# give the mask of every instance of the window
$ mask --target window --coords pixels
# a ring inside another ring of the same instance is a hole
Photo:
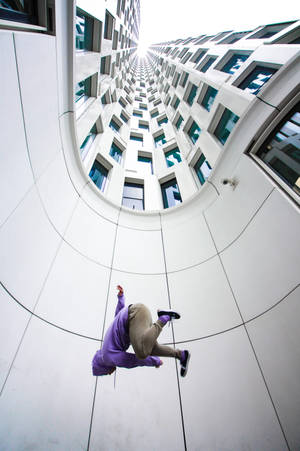
[[[172,207],[182,202],[180,193],[178,185],[176,180],[175,178],[171,180],[162,184],[161,183],[161,188],[164,208],[167,208]]]
[[[127,103],[126,102],[122,97],[119,99],[119,101],[120,105],[124,108],[126,108]]]
[[[176,96],[175,95],[172,101],[172,104],[171,104],[175,111],[178,107],[180,102],[180,101],[178,97]]]
[[[75,92],[75,96],[76,108],[77,108],[85,102],[91,95],[91,77],[89,77],[84,80],[76,84]]]
[[[185,87],[186,83],[188,79],[189,75],[187,72],[183,72],[181,76],[179,84],[181,85],[179,86]]]
[[[146,122],[139,121],[138,127],[142,129],[145,129],[149,130],[149,124],[150,123]]]
[[[226,108],[215,130],[214,134],[220,142],[224,145],[228,138],[232,130],[239,119],[239,117],[233,113],[233,112]]]
[[[95,160],[91,170],[89,174],[89,176],[98,188],[99,188],[103,193],[105,188],[108,175],[108,171],[99,161]]]
[[[95,123],[94,125],[87,136],[83,142],[80,147],[80,152],[82,160],[84,159],[88,152],[93,142],[96,137],[97,133],[97,129]]]
[[[145,104],[140,103],[139,106],[140,109],[147,110],[147,105]]]
[[[197,140],[198,140],[201,130],[197,123],[194,121],[193,121],[190,127],[187,132],[188,134],[188,135],[193,143],[194,145]]]
[[[161,146],[166,143],[166,141],[164,133],[161,133],[161,134],[155,137],[154,136],[154,140],[155,146],[156,148]]]
[[[204,184],[206,180],[209,176],[212,168],[206,159],[204,154],[202,154],[196,163],[194,167],[196,173],[201,184],[202,185]]]
[[[120,148],[113,142],[111,146],[110,153],[109,153],[112,158],[119,163],[121,162],[122,156],[122,152]]]
[[[143,117],[143,113],[138,111],[133,111],[133,116],[139,117]]]
[[[165,152],[165,156],[166,162],[168,167],[170,167],[177,163],[179,163],[182,161],[181,158],[180,152],[178,148],[178,147],[175,148],[169,151]]]
[[[151,117],[152,118],[153,118],[157,117],[159,113],[158,114],[158,110],[155,110],[150,113]]]
[[[30,24],[38,24],[37,19],[37,14],[35,10],[36,6],[36,2],[33,0],[25,1],[13,1],[5,0],[7,1],[2,0],[0,3],[0,19]]]
[[[148,167],[152,175],[153,173],[153,171],[152,158],[150,157],[139,155],[138,158],[138,162],[139,162],[144,164],[144,166]]]
[[[226,64],[222,67],[221,71],[226,73],[233,74],[234,74],[249,57],[249,55],[245,54],[233,54]]]
[[[129,119],[126,114],[122,111],[120,115],[120,118],[126,123],[127,123]]]
[[[76,16],[75,35],[75,46],[77,50],[92,50],[93,45],[92,41],[93,35],[93,19],[85,15],[78,11],[77,12]],[[1,6],[1,1],[0,4]]]
[[[208,58],[204,65],[203,64],[201,68],[200,65],[195,69],[202,71],[201,72],[205,73],[215,61],[216,59],[216,57],[212,57]]]
[[[109,122],[109,127],[113,130],[117,132],[119,132],[120,126],[114,119],[111,119],[110,124]]]
[[[300,102],[293,109],[275,129],[264,143],[256,154],[268,167],[296,193],[300,196]]]
[[[216,89],[210,86],[207,89],[202,101],[201,104],[207,111],[210,111],[216,96],[218,92]]]
[[[163,123],[168,123],[168,119],[167,116],[165,116],[159,119],[157,119],[157,122],[160,127]]]
[[[105,20],[104,31],[104,38],[107,39],[112,40],[113,31],[114,17],[106,10]]]
[[[122,205],[126,206],[127,208],[139,210],[144,210],[144,189],[143,185],[134,183],[130,183],[126,182],[124,184],[123,196]]]
[[[192,83],[186,102],[187,100],[187,102],[190,106],[192,105],[197,92],[197,86],[193,84]]]
[[[130,140],[139,142],[143,143],[143,136],[134,134],[130,134]]]
[[[207,50],[198,49],[195,53],[191,59],[192,62],[197,63],[200,61],[207,52]]]
[[[179,130],[181,126],[183,121],[183,118],[180,114],[175,124],[176,128]]]
[[[105,57],[101,57],[100,72],[101,74],[105,74],[109,75],[110,74],[111,62],[111,56],[109,55]]]
[[[258,93],[265,83],[267,83],[273,74],[277,72],[277,69],[260,66],[256,66],[254,70],[238,85],[238,88],[242,89],[254,95],[258,94]]]

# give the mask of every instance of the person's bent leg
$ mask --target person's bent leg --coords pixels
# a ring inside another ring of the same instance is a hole
[[[172,347],[164,345],[161,345],[156,342],[151,352],[151,355],[155,356],[164,357],[174,357],[181,360],[182,354],[181,350],[172,348]]]
[[[137,357],[141,359],[144,359],[150,355],[158,337],[161,332],[164,325],[162,321],[158,320],[153,325],[151,314],[149,310],[145,305],[141,304],[133,304],[129,309],[129,331],[130,341]]]

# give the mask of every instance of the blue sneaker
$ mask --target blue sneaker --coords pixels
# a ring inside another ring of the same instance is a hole
[[[181,359],[180,360],[181,367],[180,372],[181,377],[185,377],[187,373],[188,367],[189,362],[190,358],[191,355],[189,351],[185,350],[182,352],[184,353],[184,357]]]
[[[178,319],[180,318],[180,314],[178,312],[170,310],[159,310],[157,311],[158,317],[166,315],[170,317],[171,321],[173,319]]]

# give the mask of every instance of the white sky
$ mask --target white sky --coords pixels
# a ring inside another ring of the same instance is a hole
[[[140,43],[141,47],[146,47],[151,44],[180,38],[195,37],[202,34],[216,34],[217,32],[233,30],[236,31],[247,31],[255,28],[260,25],[296,20],[300,19],[300,0],[287,0],[286,4],[278,0],[263,0],[248,2],[240,0],[147,0],[141,0],[141,12]]]

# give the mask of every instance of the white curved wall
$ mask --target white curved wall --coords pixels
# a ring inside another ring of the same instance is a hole
[[[300,449],[299,327],[299,217],[295,206],[250,159],[236,150],[241,146],[241,134],[246,143],[257,132],[258,124],[271,117],[279,103],[272,106],[258,100],[248,111],[247,128],[235,133],[228,156],[221,161],[212,180],[221,192],[219,196],[212,184],[206,184],[199,194],[181,206],[167,211],[140,214],[117,208],[98,195],[77,162],[71,86],[72,78],[68,34],[67,4],[57,8],[57,37],[8,31],[0,31],[0,51],[7,64],[1,72],[4,99],[0,106],[2,119],[1,198],[1,359],[0,437],[1,449],[114,450],[243,450],[267,450]],[[165,359],[162,369],[139,368],[132,370],[118,369],[116,377],[94,378],[91,373],[91,360],[114,313],[117,283],[125,287],[128,302],[142,301],[150,307],[154,317],[157,308],[171,305],[182,313],[182,319],[163,331],[160,341],[188,348],[192,354],[189,374],[184,380],[178,377],[176,362]],[[240,182],[234,191],[219,184],[220,177],[232,175]]]

